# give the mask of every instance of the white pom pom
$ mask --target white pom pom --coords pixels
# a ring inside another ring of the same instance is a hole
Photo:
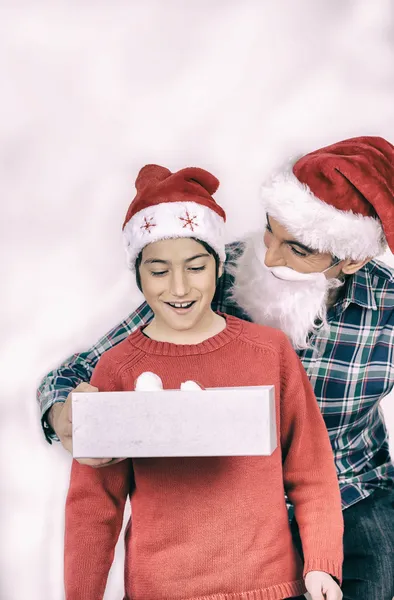
[[[135,391],[158,391],[163,389],[163,385],[160,377],[152,372],[143,372],[137,379],[135,383]]]
[[[181,383],[180,389],[183,391],[190,391],[201,390],[202,388],[195,382],[191,380],[188,380],[188,381]]]

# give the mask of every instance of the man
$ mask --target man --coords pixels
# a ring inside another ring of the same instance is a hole
[[[262,189],[266,218],[265,230],[249,237],[244,243],[229,246],[227,264],[213,303],[214,309],[280,328],[286,333],[297,350],[313,387],[330,436],[341,490],[345,524],[343,586],[344,600],[391,600],[394,594],[394,469],[389,453],[387,432],[379,404],[394,386],[393,351],[394,323],[394,271],[372,259],[384,251],[386,244],[394,251],[394,147],[382,138],[362,137],[344,141],[308,154],[299,160],[287,171],[279,173]],[[76,355],[44,379],[39,390],[44,430],[49,441],[56,432],[67,449],[71,448],[69,392],[83,381],[87,382],[101,353],[122,340],[132,331],[153,317],[150,308],[145,304],[84,354]],[[293,523],[294,535],[297,541],[297,529]]]

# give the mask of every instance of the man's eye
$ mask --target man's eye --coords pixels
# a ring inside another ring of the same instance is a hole
[[[292,246],[290,246],[291,249],[294,254],[300,257],[304,257],[308,256],[308,254],[303,252],[296,248]]]
[[[189,270],[193,272],[197,272],[205,270],[206,266],[204,265],[205,266],[195,267],[190,267]]]
[[[151,272],[151,275],[154,276],[162,276],[169,272],[166,269],[165,271],[155,272]]]

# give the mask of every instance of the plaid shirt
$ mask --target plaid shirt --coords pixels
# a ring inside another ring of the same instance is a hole
[[[330,436],[342,495],[343,509],[370,495],[378,487],[391,487],[394,483],[394,466],[389,456],[388,435],[380,407],[380,400],[392,390],[394,383],[394,272],[379,261],[370,261],[354,275],[348,278],[342,295],[328,313],[329,330],[319,331],[311,337],[311,347],[298,353],[313,387]],[[49,373],[42,382],[37,394],[43,416],[42,421],[47,440],[57,439],[46,420],[45,414],[54,402],[64,401],[71,390],[82,381],[89,381],[98,360],[103,353],[123,340],[137,328],[149,322],[154,317],[150,308],[145,302],[126,319],[108,333],[87,352],[73,355],[60,368]],[[212,305],[213,309],[242,318],[249,319],[230,298],[229,292],[233,282],[231,275],[226,271],[219,282]],[[236,243],[227,247],[227,263],[232,262],[242,251],[242,244]]]

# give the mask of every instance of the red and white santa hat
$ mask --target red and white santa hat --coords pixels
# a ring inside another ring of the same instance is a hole
[[[394,252],[394,146],[382,138],[365,136],[345,140],[310,153],[296,161],[293,166],[275,175],[271,181],[263,186],[262,195],[265,210],[291,233],[298,241],[320,252],[328,252],[341,259],[363,260],[381,254],[388,245]]]
[[[134,270],[136,258],[146,245],[161,240],[175,238],[191,237],[206,242],[217,252],[221,261],[225,260],[224,224],[226,219],[225,212],[212,197],[219,185],[218,179],[207,171],[194,167],[189,167],[174,173],[162,166],[151,164],[143,167],[138,174],[135,185],[137,193],[128,210],[123,227],[123,233],[129,267]]]

